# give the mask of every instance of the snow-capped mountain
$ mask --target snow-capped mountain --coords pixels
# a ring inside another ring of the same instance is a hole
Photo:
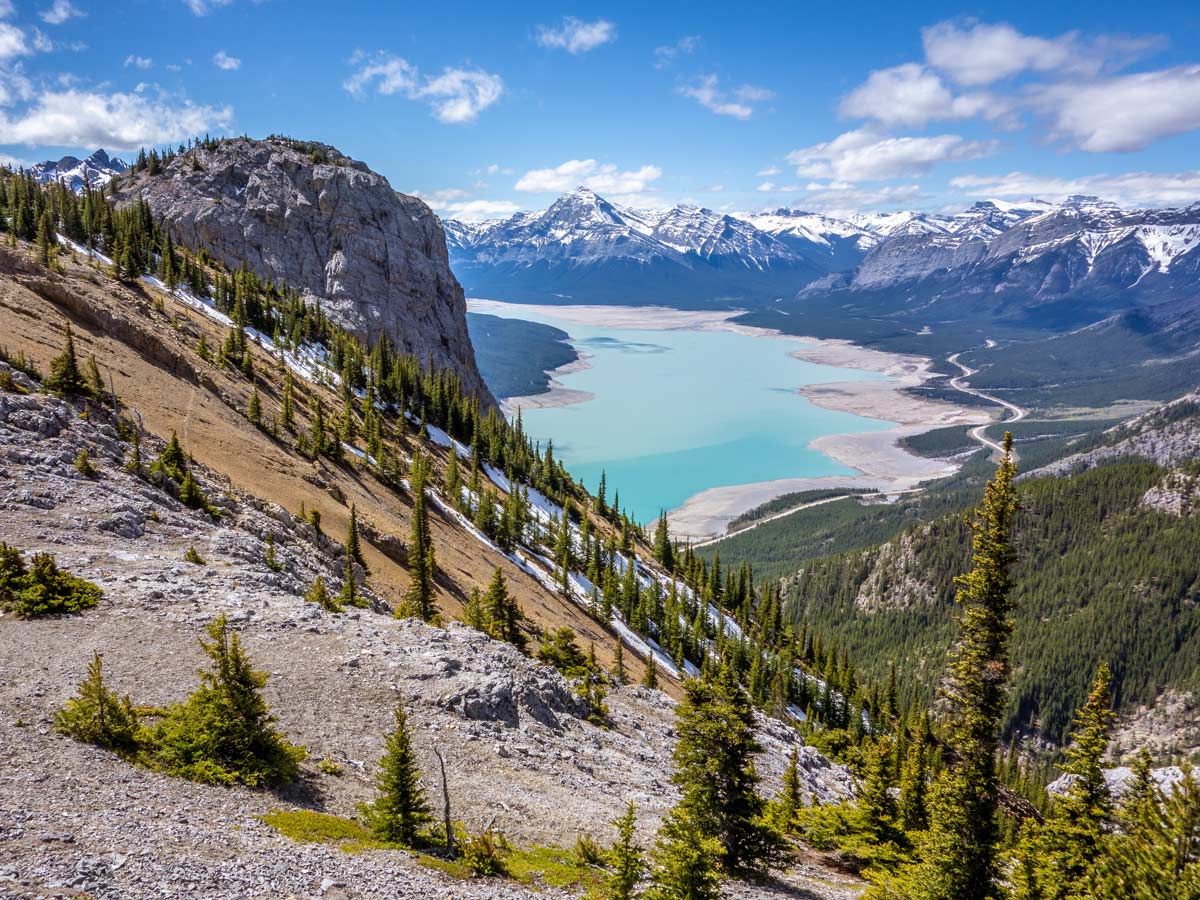
[[[447,244],[453,267],[468,293],[508,298],[628,303],[668,302],[706,305],[758,301],[791,293],[825,271],[780,239],[741,219],[687,204],[664,210],[644,210],[620,206],[583,187],[560,197],[545,211],[520,213],[506,220],[472,224],[446,221]]]
[[[121,159],[109,156],[104,149],[99,149],[87,158],[82,160],[72,156],[66,156],[57,161],[48,160],[32,166],[29,171],[39,183],[63,182],[68,188],[77,193],[82,191],[86,184],[94,188],[105,186],[114,176],[125,173],[129,169],[129,165]]]

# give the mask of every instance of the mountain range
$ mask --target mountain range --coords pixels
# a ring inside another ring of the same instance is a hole
[[[104,149],[99,149],[83,160],[73,156],[65,156],[57,161],[47,160],[30,167],[29,172],[40,183],[45,184],[61,182],[74,192],[81,192],[85,185],[95,189],[107,184],[113,177],[127,173],[130,165],[120,158],[110,157]]]

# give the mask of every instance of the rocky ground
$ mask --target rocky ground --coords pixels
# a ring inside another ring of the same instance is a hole
[[[331,848],[290,844],[255,818],[275,807],[303,806],[349,816],[372,793],[371,776],[398,696],[404,698],[425,772],[435,772],[434,746],[445,753],[455,816],[473,830],[492,822],[515,843],[570,845],[581,831],[608,842],[611,823],[629,799],[638,804],[644,841],[675,798],[669,781],[674,701],[660,692],[630,685],[610,692],[611,727],[599,728],[582,719],[583,706],[561,675],[460,624],[439,629],[367,609],[332,615],[300,597],[319,572],[336,588],[344,562],[340,547],[282,510],[232,491],[205,472],[200,481],[221,519],[186,509],[162,491],[119,468],[127,448],[98,417],[84,422],[67,403],[0,392],[0,538],[28,552],[50,550],[64,567],[101,585],[106,599],[80,616],[27,621],[0,617],[0,890],[31,898],[71,887],[101,897],[200,897],[319,896],[385,897],[452,896],[524,896],[516,887],[446,881],[391,850],[351,856]],[[145,771],[53,733],[52,717],[82,679],[93,650],[102,652],[110,684],[140,705],[159,706],[185,698],[205,663],[198,642],[206,622],[224,611],[258,667],[271,674],[265,691],[284,733],[310,751],[300,785],[281,793],[205,787]],[[807,747],[800,749],[805,789],[826,801],[852,790],[848,774]],[[776,790],[795,732],[764,719],[760,765],[768,793]],[[73,469],[79,448],[86,447],[101,472],[90,480]],[[840,893],[799,871],[788,879],[805,886],[779,889]],[[266,535],[273,535],[283,572],[271,572],[264,562]],[[207,561],[202,567],[182,561],[190,545]],[[342,774],[323,774],[316,763],[336,761]]]

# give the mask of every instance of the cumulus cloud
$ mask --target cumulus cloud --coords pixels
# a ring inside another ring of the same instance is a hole
[[[141,69],[148,69],[153,67],[154,63],[152,58],[130,54],[125,59],[123,65],[127,68],[132,66]]]
[[[926,174],[937,163],[976,159],[989,155],[995,147],[991,142],[969,141],[958,135],[948,134],[925,137],[885,137],[867,128],[844,133],[833,140],[794,151],[786,157],[801,176],[852,183]]]
[[[222,49],[217,52],[212,58],[213,65],[222,70],[227,71],[235,71],[241,68],[241,59],[229,55],[226,51]]]
[[[908,63],[886,69],[873,71],[865,82],[842,100],[839,109],[841,115],[854,118],[873,119],[887,126],[921,126],[931,121],[980,117],[994,120],[1010,115],[1011,106],[1007,101],[989,94],[978,92],[955,96],[936,73],[918,63]]]
[[[88,147],[102,146],[114,150],[129,150],[144,146],[179,142],[197,134],[226,129],[233,123],[233,113],[230,107],[211,107],[165,96],[149,97],[147,92],[114,93],[69,89],[58,91],[45,91],[37,95],[29,107],[16,115],[0,114],[0,144],[20,144]]]
[[[41,11],[39,15],[42,20],[51,25],[60,25],[73,18],[81,18],[87,15],[69,0],[54,0],[50,7]]]
[[[1051,39],[1022,34],[1010,25],[970,22],[963,24],[947,21],[923,29],[922,34],[925,55],[929,64],[945,72],[959,84],[974,86],[985,85],[1029,70],[1043,72],[1061,69],[1076,69],[1097,64],[1081,49],[1077,34],[1073,32]]]
[[[436,118],[443,123],[458,124],[474,121],[479,113],[499,100],[505,89],[501,77],[478,69],[447,68],[438,76],[422,76],[416,67],[401,58],[382,52],[367,55],[357,54],[350,60],[360,68],[342,85],[348,92],[360,98],[373,89],[380,95],[388,96],[399,94],[413,100],[425,101]]]
[[[1016,171],[999,175],[967,175],[951,178],[950,185],[969,196],[1024,199],[1035,197],[1051,201],[1059,201],[1078,194],[1098,196],[1124,204],[1152,206],[1187,205],[1195,202],[1200,195],[1200,169],[1173,173],[1135,172],[1114,175],[1102,174],[1069,179],[1050,176],[1042,176]]]
[[[698,35],[690,35],[682,38],[673,44],[656,47],[654,53],[655,60],[654,64],[656,68],[663,69],[671,65],[679,56],[692,54],[702,46],[702,38]]]
[[[1163,70],[1131,74],[1089,82],[1068,82],[1039,88],[1034,94],[1034,106],[1049,117],[1052,136],[1085,151],[1098,152],[1123,152],[1139,150],[1160,138],[1200,128],[1200,64]]]
[[[27,41],[24,31],[18,27],[6,22],[0,22],[0,61],[8,60],[20,56],[32,54],[33,49]]]
[[[760,177],[768,177],[776,175],[780,173],[779,167],[773,164],[771,164],[756,172],[755,174]]]
[[[742,85],[729,91],[720,89],[718,78],[715,74],[710,74],[691,84],[681,86],[678,91],[683,95],[695,100],[715,114],[731,116],[742,120],[749,119],[757,109],[755,105],[771,98],[774,94],[770,90],[752,85]]]
[[[644,192],[652,182],[661,177],[662,171],[658,166],[647,165],[635,170],[621,172],[615,164],[600,164],[594,159],[569,160],[555,167],[527,171],[517,182],[514,189],[527,192],[553,192],[558,193],[584,187],[606,195],[638,194]]]
[[[882,209],[894,209],[918,204],[924,197],[919,186],[914,184],[887,185],[870,187],[840,182],[811,183],[804,186],[805,194],[802,201],[805,207],[833,216],[844,217],[857,213],[878,211]]]
[[[572,54],[584,53],[617,39],[617,27],[612,22],[602,19],[591,22],[586,22],[574,17],[567,16],[559,26],[539,26],[536,35],[537,43],[544,47],[564,50]]]

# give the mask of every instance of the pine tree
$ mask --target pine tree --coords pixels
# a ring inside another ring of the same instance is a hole
[[[1045,825],[1028,833],[1022,843],[1017,895],[1018,900],[1081,900],[1095,896],[1098,886],[1098,865],[1112,818],[1111,798],[1101,764],[1115,715],[1111,709],[1111,675],[1107,666],[1101,665],[1086,703],[1076,714],[1074,738],[1066,751],[1068,762],[1062,770],[1074,778],[1064,796],[1057,801]]]
[[[364,608],[368,605],[366,598],[359,592],[353,558],[347,556],[343,572],[342,584],[336,599],[339,606],[346,606]]]
[[[617,840],[607,854],[609,872],[604,885],[604,900],[631,900],[635,898],[637,885],[644,873],[646,868],[641,849],[634,841],[634,836],[636,821],[636,807],[632,800],[628,802],[625,814],[613,823],[618,833]]]
[[[899,810],[902,826],[906,832],[924,831],[928,825],[927,801],[928,787],[926,736],[922,730],[909,744],[901,771]]]
[[[177,482],[182,482],[187,468],[187,459],[180,443],[176,432],[172,430],[172,436],[159,456],[151,466],[152,471],[163,475]]]
[[[363,555],[360,543],[359,532],[356,509],[356,505],[352,503],[345,544],[345,551],[349,558],[359,565],[367,575],[371,573]]]
[[[527,641],[520,627],[522,616],[515,598],[508,593],[506,581],[501,568],[497,567],[489,584],[483,601],[493,636],[513,644],[522,651],[526,649]]]
[[[762,749],[756,738],[752,705],[730,669],[724,668],[718,678],[710,682],[690,679],[684,683],[685,696],[676,713],[677,742],[674,752],[675,770],[671,779],[682,795],[676,811],[705,835],[716,839],[720,845],[720,862],[728,872],[759,870],[779,853],[778,837],[764,822],[765,803],[757,792],[759,780],[752,757]]]
[[[290,431],[295,431],[294,394],[294,381],[291,370],[287,369],[285,373],[281,410],[281,422]]]
[[[873,747],[869,746],[864,749],[866,771],[857,796],[856,809],[859,829],[875,844],[900,842],[903,836],[898,824],[898,811],[896,801],[891,795],[889,774],[890,748],[886,741],[879,741]]]
[[[644,677],[642,682],[645,687],[652,689],[657,689],[658,685],[657,668],[658,670],[657,661],[655,656],[652,651],[648,657],[646,665]]]
[[[782,780],[782,790],[775,802],[774,817],[778,828],[785,833],[794,833],[799,825],[799,814],[803,806],[798,768],[798,748],[794,746],[789,755],[789,761]]]
[[[719,842],[704,831],[694,819],[682,813],[678,807],[670,812],[660,829],[653,856],[652,885],[646,896],[647,900],[719,900],[721,895],[719,870],[722,848]]]
[[[627,683],[627,675],[624,661],[623,642],[618,638],[615,648],[612,675],[619,686]]]
[[[38,261],[44,267],[49,267],[51,260],[51,249],[56,240],[54,232],[54,219],[48,206],[43,212],[39,220],[37,233]]]
[[[453,447],[450,451],[445,474],[445,485],[446,493],[452,505],[457,509],[462,507],[462,486],[457,457],[457,453]]]
[[[284,570],[284,566],[277,558],[275,542],[273,533],[268,533],[265,543],[264,561],[269,571],[276,573],[280,573]]]
[[[411,480],[413,496],[411,535],[408,552],[410,584],[400,611],[420,618],[424,621],[431,621],[437,613],[434,597],[434,581],[436,573],[436,564],[424,492],[425,479],[423,467],[415,456]]]
[[[67,399],[81,398],[94,398],[93,389],[87,382],[79,366],[71,327],[69,322],[66,327],[64,351],[50,362],[50,373],[43,385],[46,391]]]
[[[376,781],[378,796],[370,805],[364,804],[361,809],[365,822],[379,840],[411,847],[417,844],[422,828],[433,821],[420,780],[418,761],[412,746],[407,719],[402,700],[398,697],[394,714],[395,729],[387,738]]]
[[[189,508],[211,512],[206,498],[193,476],[190,467],[185,473],[179,489],[179,501]]]
[[[55,727],[57,731],[76,740],[96,745],[124,755],[131,755],[137,752],[138,719],[129,696],[121,697],[107,688],[103,680],[102,661],[98,652],[94,652],[87,677],[78,687],[76,696],[55,714]]]
[[[344,608],[329,592],[322,574],[318,576],[305,594],[304,599],[309,602],[315,603],[330,612],[341,612]]]
[[[93,396],[99,398],[103,396],[104,392],[104,384],[95,355],[93,353],[88,355],[87,366],[87,380]]]
[[[654,554],[657,561],[669,572],[673,571],[675,566],[674,555],[674,549],[671,543],[668,526],[666,512],[662,511],[657,523],[654,544]]]
[[[1011,433],[1005,436],[1003,458],[972,521],[974,557],[971,571],[958,579],[958,599],[963,608],[960,637],[950,664],[945,694],[949,706],[946,741],[951,759],[933,786],[929,836],[923,848],[924,859],[910,874],[910,893],[921,900],[987,900],[997,895],[997,847],[1000,837],[997,815],[998,780],[996,770],[999,728],[1006,706],[1009,665],[1008,644],[1013,625],[1009,570],[1016,559],[1010,538],[1017,506]]]
[[[255,384],[247,407],[247,419],[256,426],[261,424],[261,399],[256,385]]]
[[[201,685],[183,704],[173,705],[155,730],[152,742],[157,764],[168,773],[211,783],[241,782],[251,786],[287,783],[295,778],[304,749],[288,744],[274,728],[275,721],[261,693],[268,675],[254,670],[236,634],[231,634],[223,614],[207,627],[211,642],[201,641],[202,648],[212,662],[212,671],[201,672]]]

